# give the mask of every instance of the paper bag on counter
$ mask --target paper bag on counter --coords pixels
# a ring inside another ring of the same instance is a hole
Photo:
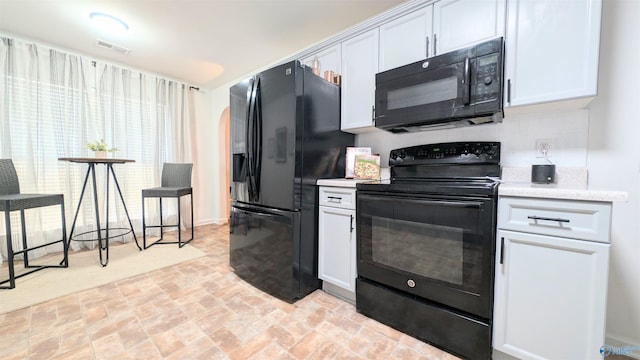
[[[363,154],[367,155],[371,154],[371,147],[346,147],[346,155],[345,178],[353,178],[354,176],[355,159],[356,155]]]
[[[355,156],[354,175],[355,179],[371,179],[380,180],[380,156],[376,154],[365,155],[360,154]]]

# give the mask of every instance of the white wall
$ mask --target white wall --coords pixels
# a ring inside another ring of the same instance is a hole
[[[222,169],[220,161],[221,157],[220,149],[218,145],[220,133],[220,121],[225,110],[229,105],[229,86],[223,86],[213,90],[201,90],[203,94],[200,99],[206,109],[197,114],[196,119],[197,174],[197,182],[194,182],[194,194],[197,190],[196,198],[200,198],[198,203],[194,204],[196,217],[194,221],[196,225],[200,225],[213,223],[220,224],[227,221],[227,215],[225,194],[221,193],[222,185],[226,175]]]
[[[210,91],[204,89],[199,91],[194,91],[194,119],[195,117],[194,132],[192,135],[192,141],[195,146],[195,154],[193,159],[194,167],[193,185],[194,201],[194,221],[195,225],[201,225],[215,222],[217,209],[211,206],[212,200],[218,195],[210,183],[215,183],[219,181],[219,176],[215,171],[215,167],[211,164],[210,153],[212,139],[217,139],[217,129],[214,123],[211,119],[214,117],[213,110],[211,106],[211,96]]]
[[[406,146],[438,142],[479,140],[502,142],[502,165],[507,166],[529,166],[540,161],[535,155],[535,138],[552,138],[551,160],[559,166],[588,166],[590,188],[626,191],[629,195],[629,203],[615,203],[613,209],[612,246],[608,296],[607,329],[607,345],[640,345],[640,107],[640,42],[635,38],[640,32],[640,0],[605,0],[604,4],[600,53],[599,94],[586,110],[552,110],[546,106],[526,111],[506,111],[503,123],[456,129],[397,135],[381,131],[358,135],[355,142],[360,146],[372,146],[373,150],[381,154],[381,163],[387,163],[389,150]],[[202,124],[208,131],[217,131],[219,118],[229,102],[228,85],[209,93],[211,117],[201,121],[212,121],[214,125]],[[203,210],[203,218],[218,219],[224,211],[215,208],[219,201],[219,194],[210,194],[212,208]],[[211,150],[201,143],[199,151],[204,159]],[[199,134],[199,136],[216,138],[218,134]],[[218,171],[211,171],[212,176],[222,176]],[[640,349],[633,354],[640,359]],[[221,178],[209,179],[218,183]]]
[[[603,2],[603,25],[601,36],[598,96],[591,105],[591,118],[589,132],[588,154],[589,180],[591,186],[629,192],[629,203],[616,203],[613,208],[611,257],[608,296],[607,329],[607,342],[613,345],[640,345],[640,107],[640,42],[637,37],[640,32],[640,0],[608,0]],[[640,358],[640,348],[633,353],[635,357]]]

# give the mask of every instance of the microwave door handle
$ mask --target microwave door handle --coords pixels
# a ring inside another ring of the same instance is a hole
[[[462,96],[463,104],[465,105],[469,105],[470,103],[470,60],[467,56],[467,58],[465,58],[464,68],[463,81],[463,86],[462,90],[463,92]]]

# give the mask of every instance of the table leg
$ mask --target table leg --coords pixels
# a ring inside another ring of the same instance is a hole
[[[73,236],[73,232],[74,232],[78,215],[81,207],[82,201],[85,191],[90,172],[91,172],[91,166],[89,166],[86,173],[83,184],[78,204],[74,218],[70,232],[67,243],[67,250],[70,246],[70,243]]]
[[[112,164],[108,164],[108,168],[111,172],[113,177],[114,182],[124,209],[125,211],[126,216],[131,229],[131,232],[134,238],[136,244],[139,250],[142,251],[142,249],[139,244],[136,236],[133,227],[124,199],[118,182],[115,173],[113,169]]]
[[[110,240],[109,233],[109,195],[110,191],[109,182],[109,172],[110,164],[106,164],[107,166],[105,177],[106,185],[105,183],[106,190],[106,194],[105,205],[106,209],[105,232],[105,244],[104,248],[101,248],[100,251],[105,250],[106,261],[102,266],[106,266],[109,260],[109,238]]]
[[[98,239],[99,255],[100,263],[104,268],[108,263],[108,255],[106,261],[103,261],[103,257],[102,250],[103,249],[102,242],[102,236],[100,224],[99,207],[98,199],[96,178],[95,171],[95,164],[89,162],[90,171],[92,176],[94,196],[94,206],[96,218],[96,223]],[[108,247],[108,238],[105,240]]]

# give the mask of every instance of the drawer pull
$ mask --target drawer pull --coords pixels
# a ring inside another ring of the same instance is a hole
[[[553,218],[534,216],[528,216],[528,219],[537,220],[535,221],[539,220],[552,221],[557,222],[568,223],[571,221],[568,219],[557,218]]]
[[[332,196],[328,196],[328,201],[330,202],[337,203],[341,203],[342,198],[340,197]]]

